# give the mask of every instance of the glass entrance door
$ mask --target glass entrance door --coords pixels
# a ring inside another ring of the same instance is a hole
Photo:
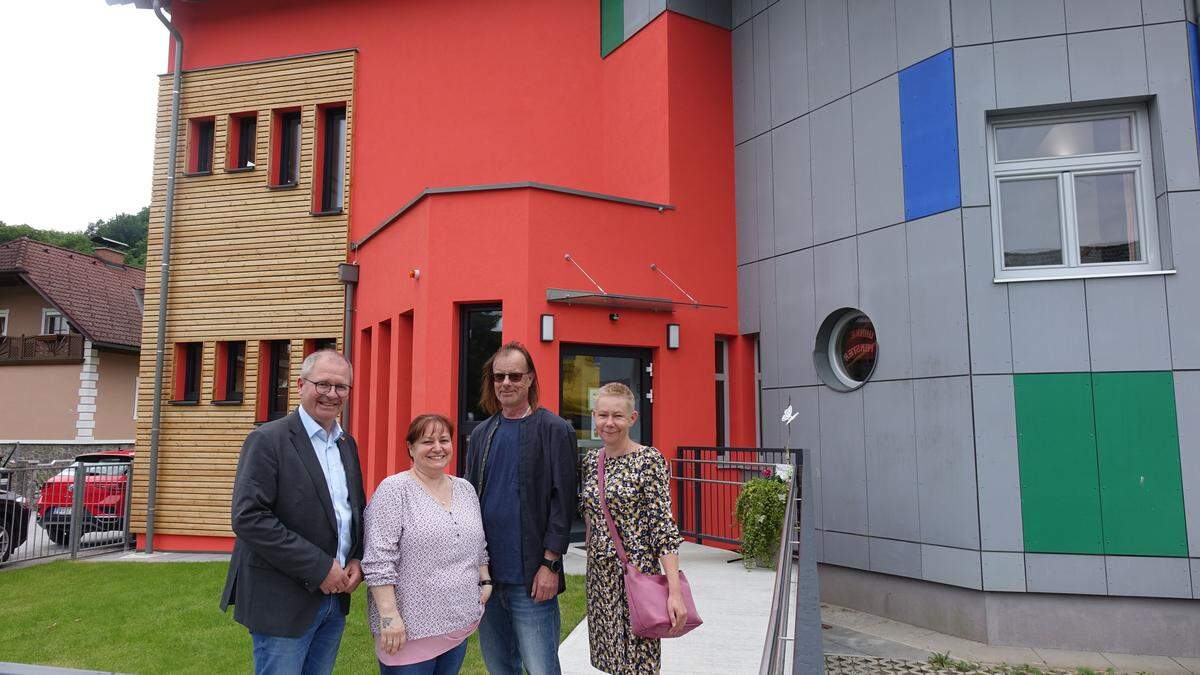
[[[652,445],[652,402],[648,396],[651,391],[651,352],[647,349],[593,346],[589,345],[563,344],[560,355],[560,415],[570,423],[575,431],[580,454],[591,448],[602,447],[602,442],[594,427],[591,415],[594,394],[601,386],[610,382],[622,382],[633,391],[640,416],[629,433],[632,439],[644,445]]]
[[[502,344],[502,308],[498,305],[476,305],[463,307],[460,312],[459,394],[456,475],[465,476],[467,453],[467,440],[474,428],[489,416],[479,403],[484,364]]]

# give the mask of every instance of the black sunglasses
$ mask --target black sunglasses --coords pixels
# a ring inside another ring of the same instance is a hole
[[[517,383],[521,382],[527,373],[523,372],[510,372],[506,373],[502,372],[492,372],[492,381],[497,384],[504,382],[506,378],[513,383]]]

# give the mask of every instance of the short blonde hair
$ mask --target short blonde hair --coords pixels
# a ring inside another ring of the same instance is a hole
[[[636,410],[636,399],[631,389],[623,383],[617,382],[611,382],[604,385],[597,390],[593,403],[593,408],[597,400],[603,397],[608,397],[624,399],[628,404],[631,410]]]

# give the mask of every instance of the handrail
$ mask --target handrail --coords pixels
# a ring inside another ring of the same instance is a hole
[[[759,671],[760,675],[773,675],[781,672],[785,653],[781,648],[781,643],[788,639],[782,635],[786,629],[789,610],[789,602],[787,588],[791,579],[796,516],[799,504],[796,493],[796,486],[799,481],[794,460],[792,461],[793,472],[786,500],[787,505],[777,556],[776,575],[764,647]]]

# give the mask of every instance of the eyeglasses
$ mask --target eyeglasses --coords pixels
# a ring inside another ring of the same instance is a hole
[[[313,385],[318,393],[324,395],[328,394],[331,390],[336,392],[338,395],[343,397],[347,395],[351,389],[351,385],[341,384],[334,384],[322,381],[313,381],[306,378],[301,378]]]
[[[527,373],[523,372],[493,372],[492,375],[493,382],[497,384],[504,382],[506,378],[513,383],[520,383]]]

